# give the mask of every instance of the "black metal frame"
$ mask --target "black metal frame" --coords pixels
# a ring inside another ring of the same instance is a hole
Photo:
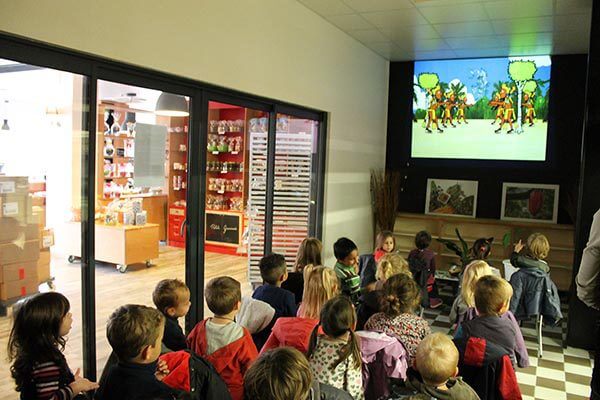
[[[280,101],[220,87],[207,83],[162,72],[114,61],[100,57],[0,32],[0,57],[27,64],[79,74],[86,78],[84,96],[83,132],[88,134],[82,138],[82,169],[81,173],[82,229],[81,275],[83,370],[84,376],[92,380],[96,380],[95,267],[94,207],[89,205],[95,199],[96,149],[95,135],[97,119],[96,100],[98,79],[145,87],[190,96],[190,127],[188,139],[189,149],[206,149],[207,139],[208,99],[270,112],[269,146],[274,148],[276,113],[283,113],[316,120],[320,122],[319,137],[317,188],[317,210],[314,220],[314,235],[321,238],[323,209],[327,116],[325,112]],[[206,169],[206,152],[200,151],[196,157],[188,151],[188,165],[187,220],[191,222],[187,226],[186,257],[186,282],[192,292],[192,306],[185,321],[188,330],[203,317],[204,249],[203,233],[204,229],[205,197]],[[270,189],[272,198],[272,185],[274,177],[274,151],[270,152],[268,178],[271,182]],[[264,238],[270,248],[273,229],[268,225],[271,235]],[[272,200],[267,210],[272,210]]]

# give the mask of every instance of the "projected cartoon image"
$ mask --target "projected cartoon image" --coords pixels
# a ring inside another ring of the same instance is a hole
[[[546,154],[548,105],[551,61],[549,56],[521,57],[415,62],[413,104],[412,157],[544,161]]]

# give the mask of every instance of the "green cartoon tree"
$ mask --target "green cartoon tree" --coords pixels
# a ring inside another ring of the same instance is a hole
[[[439,84],[439,76],[435,73],[421,73],[418,77],[418,82],[420,87],[425,90],[429,92]]]
[[[535,62],[531,61],[516,60],[509,62],[508,70],[508,74],[515,84],[517,88],[517,101],[518,107],[517,126],[516,133],[523,133],[522,124],[522,106],[521,108],[523,90],[528,81],[532,80],[537,70]]]

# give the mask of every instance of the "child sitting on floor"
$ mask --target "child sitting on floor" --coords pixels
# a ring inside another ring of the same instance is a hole
[[[489,265],[484,260],[475,260],[468,264],[463,271],[461,288],[459,294],[452,305],[449,317],[451,323],[456,323],[457,327],[461,325],[469,309],[475,307],[475,302],[474,298],[475,286],[478,280],[483,276],[492,275],[492,271]]]
[[[244,391],[247,399],[268,400],[352,400],[350,394],[326,384],[320,383],[314,378],[306,358],[302,353],[292,347],[282,347],[264,352],[253,364],[244,376]]]
[[[63,354],[66,341],[66,336],[69,332],[73,321],[68,298],[57,292],[50,292],[36,295],[23,301],[14,308],[14,321],[8,343],[8,353],[9,359],[12,363],[10,370],[21,399],[35,400],[42,399],[71,399],[80,393],[96,389],[98,385],[80,376],[79,369],[73,375]]]
[[[361,288],[368,288],[368,290],[372,290],[372,286],[376,279],[376,267],[382,257],[393,252],[396,246],[395,238],[392,232],[384,230],[378,233],[375,243],[375,251],[371,254],[364,254],[359,257],[359,271],[361,282]]]
[[[304,285],[303,272],[304,268],[309,265],[317,266],[322,265],[322,259],[321,255],[322,251],[322,244],[320,240],[314,237],[304,238],[297,251],[296,259],[294,264],[293,271],[288,273],[288,278],[281,284],[281,288],[294,293],[296,305],[299,305],[302,301]]]
[[[191,304],[189,288],[181,281],[177,279],[164,279],[159,282],[155,288],[152,295],[153,301],[156,307],[165,317],[165,329],[162,343],[166,348],[162,350],[171,351],[177,351],[187,349],[186,338],[180,325],[178,319],[184,317],[189,310]]]
[[[502,316],[508,312],[510,302],[513,292],[511,285],[505,280],[493,275],[480,277],[475,286],[474,299],[478,316],[471,320],[463,322],[456,332],[455,338],[466,338],[473,337],[482,338],[503,348],[509,353],[513,366],[518,364],[522,368],[529,366],[529,359],[525,346],[518,343],[524,343],[521,331],[515,323],[508,318]]]
[[[215,368],[227,385],[233,399],[236,400],[243,399],[243,375],[257,356],[257,350],[248,331],[235,322],[235,317],[241,306],[241,284],[233,278],[224,276],[211,279],[205,289],[205,294],[207,306],[214,314],[214,318],[208,318],[198,323],[188,336],[187,342],[191,350],[202,357],[207,359]]]
[[[320,315],[320,324],[315,327],[311,335],[309,348],[307,356],[314,375],[319,382],[332,385],[349,393],[356,400],[364,399],[362,384],[361,357],[359,340],[354,331],[356,324],[356,316],[353,305],[347,297],[339,296],[330,300],[324,305]],[[319,325],[322,329],[324,334],[319,334]]]
[[[417,349],[414,367],[421,377],[414,373],[409,373],[407,388],[413,390],[412,394],[398,397],[402,399],[426,400],[433,399],[456,400],[479,400],[477,393],[458,376],[459,352],[450,338],[442,333],[433,333],[422,340]]]
[[[355,243],[347,238],[343,237],[334,242],[334,254],[337,260],[334,269],[336,274],[340,280],[341,284],[341,292],[345,295],[351,298],[352,302],[358,302],[360,291],[360,278],[358,274],[358,249]]]

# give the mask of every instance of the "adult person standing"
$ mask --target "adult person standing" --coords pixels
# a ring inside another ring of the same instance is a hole
[[[580,300],[590,307],[600,310],[600,209],[594,214],[588,242],[583,252],[580,267],[576,277],[577,295]],[[596,333],[595,333],[597,349],[595,357],[594,368],[592,376],[591,386],[592,392],[590,400],[600,400],[600,319],[596,324]]]

